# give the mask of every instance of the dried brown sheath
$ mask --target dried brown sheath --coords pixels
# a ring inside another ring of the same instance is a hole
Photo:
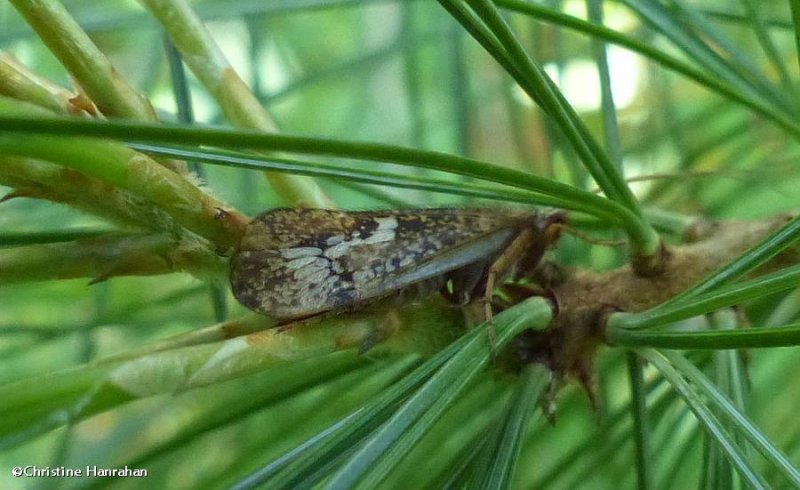
[[[351,212],[317,209],[274,209],[257,216],[250,222],[231,264],[231,281],[234,294],[243,305],[283,322],[301,319],[322,313],[357,309],[387,296],[416,289],[417,293],[440,290],[451,279],[451,291],[443,290],[451,300],[463,303],[476,295],[484,293],[487,274],[492,264],[521,233],[533,238],[524,249],[524,262],[536,264],[547,246],[544,227],[549,221],[534,213],[502,212],[490,210],[445,208],[381,211]]]

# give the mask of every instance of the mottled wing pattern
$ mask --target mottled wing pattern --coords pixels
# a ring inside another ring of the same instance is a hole
[[[502,214],[479,210],[443,209],[427,209],[408,211],[348,212],[317,209],[276,209],[261,214],[251,221],[232,263],[231,283],[234,294],[241,303],[280,321],[307,317],[318,313],[349,308],[387,295],[401,288],[450,271],[501,251],[525,217],[518,214]]]

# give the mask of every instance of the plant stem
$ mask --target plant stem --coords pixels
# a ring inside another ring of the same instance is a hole
[[[656,253],[660,246],[659,238],[646,221],[641,219],[628,209],[615,202],[555,181],[518,171],[450,154],[379,144],[229,130],[225,129],[186,127],[174,125],[152,125],[129,122],[100,122],[70,119],[18,117],[19,111],[5,105],[0,98],[0,114],[5,113],[10,116],[0,116],[0,128],[9,133],[32,132],[44,134],[101,136],[127,141],[165,142],[182,145],[191,144],[211,145],[305,154],[328,155],[362,160],[381,161],[466,175],[533,191],[572,201],[572,209],[595,215],[621,226],[629,236],[632,248],[636,254],[644,256]]]
[[[70,167],[117,187],[130,191],[162,209],[184,227],[210,240],[219,246],[221,250],[226,250],[236,245],[247,221],[245,217],[203,192],[183,177],[159,165],[150,158],[116,142],[85,138],[68,138],[36,135],[14,136],[5,134],[0,136],[0,152],[9,155],[46,160]],[[42,110],[37,107],[0,97],[0,113],[6,109],[18,113],[41,114]],[[143,215],[149,214],[147,209],[138,211]]]
[[[29,71],[8,53],[0,51],[0,95],[32,103],[57,113],[62,113],[66,114],[81,110],[72,100],[73,96],[70,92]]]
[[[266,132],[274,132],[278,129],[271,117],[232,67],[188,2],[184,0],[139,0],[160,22],[192,71],[214,98],[230,123],[237,127],[260,130]],[[271,173],[266,173],[267,178],[278,194],[290,205],[328,208],[333,207],[333,203],[311,178]]]
[[[55,280],[82,277],[91,277],[93,283],[116,276],[129,275],[154,275],[182,271],[188,271],[205,278],[224,276],[224,268],[213,251],[201,244],[181,243],[168,234],[154,235],[114,235],[82,239],[74,242],[43,244],[0,249],[0,284],[13,282]]]
[[[12,4],[21,13],[54,55],[60,60],[105,116],[148,121],[156,121],[156,115],[147,99],[135,91],[116,71],[108,60],[70,15],[58,0],[12,0]]]

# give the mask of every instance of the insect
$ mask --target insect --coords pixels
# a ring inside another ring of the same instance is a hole
[[[322,209],[280,208],[267,211],[252,219],[231,262],[231,282],[234,295],[245,306],[275,319],[281,324],[318,315],[358,309],[395,294],[408,298],[440,292],[450,301],[464,306],[475,298],[486,298],[486,319],[491,320],[491,295],[495,285],[516,268],[517,273],[532,270],[540,260],[549,243],[555,239],[564,220],[563,213],[544,215],[532,212],[500,212],[496,210],[450,208],[352,212]]]

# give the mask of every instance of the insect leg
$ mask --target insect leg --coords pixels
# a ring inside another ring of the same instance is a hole
[[[440,292],[447,300],[454,304],[461,306],[465,306],[471,302],[474,297],[479,296],[483,296],[483,289],[487,272],[492,262],[492,258],[488,260],[482,260],[448,273],[446,277],[452,287],[452,291],[448,290],[446,281],[440,291]]]
[[[522,230],[511,242],[489,268],[486,277],[486,283],[484,295],[484,317],[489,326],[489,338],[493,357],[496,351],[495,332],[492,323],[493,318],[492,305],[493,294],[496,286],[515,266],[525,259],[538,261],[543,254],[546,246],[542,232],[538,228],[530,227]]]

